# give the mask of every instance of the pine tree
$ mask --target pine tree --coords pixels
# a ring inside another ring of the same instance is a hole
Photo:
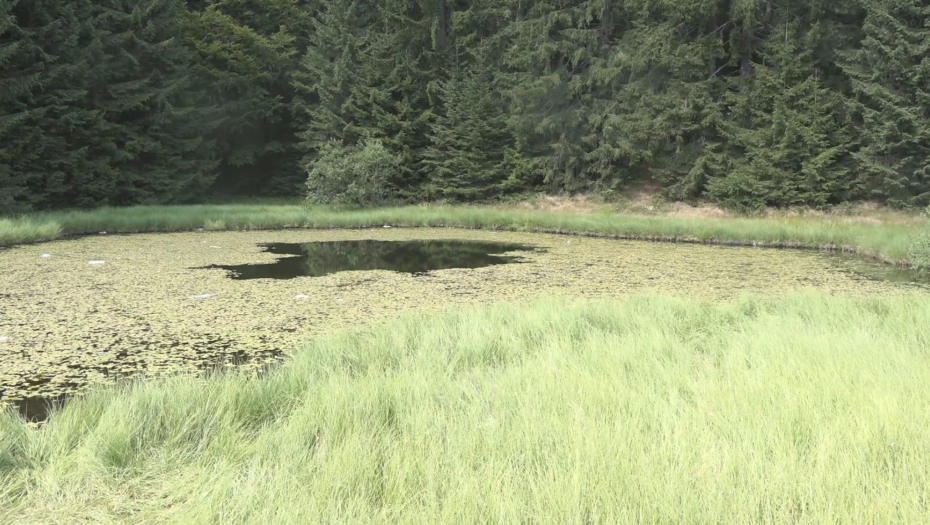
[[[422,184],[421,159],[428,144],[427,133],[432,114],[428,86],[434,75],[433,38],[433,23],[436,12],[409,0],[374,2],[366,0],[338,0],[330,4],[316,17],[308,51],[295,78],[295,86],[300,95],[295,99],[294,110],[305,126],[300,134],[300,147],[307,153],[303,163],[309,167],[320,148],[334,139],[349,147],[357,146],[366,139],[380,139],[389,152],[400,159],[399,175],[389,182],[396,198],[415,199],[421,196]]]
[[[759,47],[760,60],[752,63],[752,78],[739,77],[731,80],[731,88],[723,100],[728,114],[718,121],[721,142],[710,145],[702,159],[708,167],[707,197],[737,209],[757,209],[764,206],[819,205],[839,202],[855,190],[846,161],[850,142],[843,119],[843,100],[840,94],[824,86],[813,55],[819,30],[817,26],[805,29],[792,22],[784,22],[779,32],[774,31]]]
[[[171,202],[191,198],[209,187],[215,177],[217,164],[212,143],[205,138],[218,123],[203,93],[196,88],[193,67],[195,56],[179,39],[179,19],[185,7],[180,0],[109,0],[96,3],[93,21],[97,32],[95,42],[89,47],[92,81],[85,103],[105,116],[106,122],[93,132],[89,148],[94,157],[105,161],[105,165],[70,183],[58,199],[77,198],[115,205],[142,203]]]
[[[861,144],[855,155],[862,182],[869,192],[869,197],[885,201],[893,205],[924,205],[930,202],[930,86],[930,4],[922,0],[890,0],[871,3],[863,26],[866,36],[858,49],[848,54],[843,66],[852,81],[855,97],[852,105],[860,119]]]
[[[54,205],[54,195],[74,188],[73,183],[87,168],[87,146],[81,141],[102,122],[100,112],[81,106],[89,79],[89,62],[85,46],[91,42],[93,30],[89,23],[92,5],[88,1],[60,2],[51,0],[19,1],[1,0],[0,6],[0,139],[0,213],[15,213]],[[70,205],[93,204],[73,195],[65,203]]]
[[[291,76],[306,45],[303,35],[309,33],[309,7],[299,5],[298,0],[219,0],[203,6],[193,6],[182,16],[184,40],[199,54],[196,66],[199,85],[208,92],[212,104],[218,105],[222,109],[223,123],[213,134],[223,161],[217,186],[227,192],[260,192],[292,194],[303,185],[305,175],[299,168],[294,147],[296,130],[293,123],[290,105],[292,98]]]
[[[430,145],[424,155],[424,163],[428,178],[425,194],[428,199],[444,199],[464,201],[497,197],[519,185],[519,181],[513,178],[514,137],[508,126],[503,100],[493,86],[493,71],[485,65],[474,65],[459,77],[445,81],[440,89],[442,111],[431,126]]]

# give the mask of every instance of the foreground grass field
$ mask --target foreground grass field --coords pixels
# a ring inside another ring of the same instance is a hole
[[[899,264],[908,264],[913,237],[922,227],[920,223],[895,221],[872,223],[846,219],[840,216],[783,216],[771,218],[696,218],[609,213],[577,213],[466,206],[459,207],[415,206],[347,211],[335,211],[325,208],[307,209],[297,204],[272,204],[147,206],[36,214],[20,218],[0,219],[0,246],[57,239],[64,235],[95,233],[102,231],[114,233],[190,230],[201,228],[212,230],[241,229],[367,227],[388,225],[408,227],[443,226],[504,229],[518,231],[556,231],[659,240],[666,240],[842,249]]]
[[[309,341],[294,360],[256,379],[234,374],[153,381],[95,392],[69,405],[42,429],[33,431],[10,413],[0,419],[0,522],[7,523],[736,523],[921,523],[930,513],[930,301],[920,295],[858,300],[812,294],[776,299],[747,298],[721,306],[667,298],[633,298],[616,302],[546,302],[523,308],[502,306],[403,321]]]

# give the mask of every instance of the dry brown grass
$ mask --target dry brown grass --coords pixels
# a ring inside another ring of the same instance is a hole
[[[669,205],[670,209],[664,215],[676,217],[691,218],[721,218],[733,215],[722,208],[712,205],[705,205],[693,206],[683,202],[674,202]]]
[[[776,209],[766,210],[765,216],[770,218],[791,217],[805,217],[836,220],[849,223],[870,224],[890,224],[908,226],[922,225],[927,220],[919,210],[909,211],[891,209],[874,202],[864,202],[840,206],[826,210],[818,210],[806,208]]]
[[[505,208],[514,208],[525,210],[582,213],[593,213],[613,210],[613,205],[605,201],[603,198],[595,196],[582,194],[576,195],[547,195],[541,194],[527,200],[520,202],[515,205],[506,205]]]
[[[644,184],[623,194],[620,201],[610,201],[600,196],[587,194],[565,195],[550,195],[540,194],[515,204],[502,204],[497,208],[574,213],[604,213],[615,212],[642,215],[683,218],[708,219],[732,218],[741,216],[711,203],[689,203],[664,200],[661,196],[657,185]],[[792,218],[809,218],[859,224],[918,226],[926,222],[926,217],[918,210],[910,211],[896,210],[871,202],[844,205],[822,210],[801,207],[784,209],[778,208],[768,208],[760,216],[771,219]]]

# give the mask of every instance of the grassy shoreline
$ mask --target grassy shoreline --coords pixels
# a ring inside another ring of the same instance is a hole
[[[858,299],[813,293],[772,298],[748,297],[725,303],[663,297],[633,297],[612,301],[545,300],[525,307],[502,305],[399,319],[308,340],[291,359],[256,377],[234,371],[215,375],[188,374],[98,388],[70,402],[37,431],[11,410],[0,411],[0,522],[203,523],[462,523],[491,522],[580,523],[692,522],[701,523],[871,522],[912,523],[926,515],[930,492],[929,399],[925,394],[930,375],[930,300],[919,294]],[[435,227],[484,228],[689,242],[839,249],[907,265],[908,245],[918,225],[867,224],[826,217],[690,218],[604,213],[576,213],[471,207],[411,207],[339,212],[284,204],[239,204],[117,209],[43,214],[0,221],[0,246],[60,239],[70,235],[169,231],[298,228]]]
[[[308,209],[296,204],[229,204],[225,205],[148,206],[34,214],[20,218],[0,219],[0,246],[49,241],[75,235],[95,234],[102,231],[110,233],[128,233],[195,230],[200,228],[211,230],[306,228],[367,228],[387,225],[397,227],[450,227],[590,235],[658,241],[834,250],[857,254],[895,265],[909,266],[909,244],[921,226],[890,223],[871,224],[824,216],[815,217],[791,216],[768,218],[693,218],[601,212],[589,213],[526,210],[470,206],[418,206],[342,211],[320,208]]]
[[[704,523],[912,523],[922,521],[930,493],[929,399],[925,394],[930,378],[930,303],[923,297],[854,299],[808,294],[774,299],[746,298],[719,306],[692,300],[635,297],[611,302],[544,301],[528,307],[498,306],[402,320],[312,340],[289,362],[256,379],[234,373],[210,377],[184,376],[101,389],[68,406],[37,432],[11,414],[0,414],[0,521],[23,523],[94,522],[273,523],[683,522]]]

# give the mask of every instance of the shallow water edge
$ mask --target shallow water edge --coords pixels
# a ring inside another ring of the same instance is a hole
[[[883,265],[817,252],[624,241],[590,235],[565,236],[488,230],[379,228],[363,230],[345,229],[175,233],[94,236],[3,250],[0,260],[6,269],[0,279],[0,345],[0,391],[4,400],[53,398],[86,390],[91,385],[143,374],[151,376],[210,369],[229,362],[242,369],[260,368],[285,358],[301,338],[344,327],[363,325],[407,312],[426,312],[501,301],[522,302],[548,296],[606,298],[632,294],[677,295],[722,302],[746,293],[769,295],[810,288],[848,295],[890,294],[923,289],[906,275],[894,282]],[[377,241],[408,241],[413,239],[502,243],[538,248],[519,254],[522,264],[504,264],[478,268],[451,268],[420,274],[367,269],[283,280],[261,279],[250,281],[229,279],[227,272],[195,268],[274,264],[280,255],[263,251],[263,244]]]

